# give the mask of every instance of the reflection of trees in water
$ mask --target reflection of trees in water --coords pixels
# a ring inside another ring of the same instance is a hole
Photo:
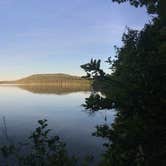
[[[83,91],[87,92],[91,90],[90,84],[74,84],[70,83],[72,84],[62,84],[46,85],[19,85],[18,87],[22,89],[26,90],[33,93],[46,94],[66,94],[70,93]]]
[[[105,123],[98,126],[95,135],[107,138],[111,141],[107,144],[106,143],[107,149],[104,155],[104,159],[101,165],[104,166],[166,166],[166,132],[165,91],[165,86],[166,82],[165,77],[165,53],[166,48],[165,37],[165,23],[166,17],[164,8],[166,4],[165,0],[156,0],[152,1],[142,0],[128,0],[131,4],[137,7],[145,5],[149,13],[156,14],[156,16],[151,23],[146,25],[142,31],[138,32],[138,31],[129,29],[128,32],[123,35],[123,45],[121,48],[117,48],[117,59],[112,61],[109,57],[108,62],[111,66],[113,72],[112,75],[106,75],[100,68],[100,61],[93,60],[89,63],[81,66],[87,73],[87,77],[92,77],[100,83],[99,87],[107,94],[105,98],[97,94],[92,94],[85,102],[85,108],[90,110],[93,113],[98,110],[113,108],[115,107],[117,111],[117,116],[114,123],[111,126]],[[127,1],[127,0],[113,0],[119,2],[119,3]],[[107,117],[103,119],[107,122]]]

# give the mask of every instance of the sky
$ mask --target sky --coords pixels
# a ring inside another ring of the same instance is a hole
[[[89,62],[91,58],[102,59],[102,67],[107,71],[108,66],[103,62],[109,57],[115,55],[114,45],[120,46],[122,45],[121,38],[123,33],[126,29],[126,26],[136,29],[141,29],[147,21],[149,23],[150,18],[147,14],[145,8],[134,8],[127,3],[119,5],[119,4],[111,2],[111,0],[71,0],[73,1],[65,0],[0,0],[0,80],[13,80],[33,74],[42,73],[64,73],[76,75],[82,75],[85,73],[81,70],[80,65]]]

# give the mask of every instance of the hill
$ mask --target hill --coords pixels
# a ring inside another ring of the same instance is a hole
[[[64,84],[62,85],[71,84],[90,84],[90,81],[85,79],[78,76],[76,76],[65,74],[35,74],[30,76],[14,81],[1,81],[0,84],[31,84],[29,85],[36,84],[40,84],[38,85],[46,84],[50,84],[50,85],[54,84],[58,85],[56,84]]]

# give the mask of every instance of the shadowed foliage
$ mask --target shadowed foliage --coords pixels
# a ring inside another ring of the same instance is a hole
[[[43,119],[45,120],[40,120],[38,121],[39,125],[31,135],[28,141],[24,143],[20,143],[19,145],[5,145],[1,147],[1,164],[3,165],[7,165],[28,166],[50,166],[54,165],[59,166],[72,166],[76,165],[76,159],[73,157],[68,157],[68,155],[66,151],[66,147],[64,143],[62,142],[58,136],[51,136],[50,133],[51,130],[47,128],[47,120]]]
[[[112,74],[105,74],[102,79],[100,78],[94,77],[94,81],[93,86],[101,91],[106,96],[103,100],[99,94],[92,94],[85,102],[85,108],[92,110],[95,110],[114,107],[117,111],[117,116],[114,123],[110,126],[105,124],[97,126],[96,136],[106,137],[110,142],[106,144],[107,150],[100,165],[105,166],[157,166],[155,165],[166,166],[166,111],[165,113],[166,105],[165,95],[166,93],[166,45],[166,26],[165,22],[166,20],[164,7],[166,7],[165,3],[166,1],[160,0],[149,1],[143,0],[128,0],[133,5],[137,7],[140,6],[146,6],[149,13],[157,14],[151,23],[145,25],[141,31],[133,30],[129,28],[127,32],[122,36],[123,46],[120,48],[116,48],[116,55],[113,60],[110,56],[107,61],[110,65],[110,69],[112,70]],[[126,0],[113,0],[120,3],[128,1]],[[94,73],[95,66],[91,69]]]
[[[81,68],[85,70],[87,74],[85,78],[102,78],[105,74],[101,68],[100,69],[101,60],[99,60],[91,59],[90,63],[89,63],[82,65],[81,64]]]
[[[93,160],[94,160],[92,155],[88,155],[81,159],[81,160],[75,157],[77,156],[72,156],[67,153],[66,146],[64,142],[60,140],[60,137],[56,135],[54,137],[51,133],[50,135],[51,130],[47,128],[47,120],[46,119],[42,120],[38,121],[39,126],[34,130],[26,142],[21,143],[17,144],[10,144],[4,145],[0,147],[0,165],[5,166],[11,165],[14,166],[79,166],[89,166],[93,164]]]

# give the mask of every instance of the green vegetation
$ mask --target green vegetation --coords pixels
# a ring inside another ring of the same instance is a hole
[[[93,86],[101,91],[105,96],[104,98],[98,94],[93,92],[91,96],[85,100],[85,108],[95,111],[102,109],[116,108],[117,112],[117,116],[114,123],[110,126],[104,124],[98,125],[95,135],[107,138],[110,142],[106,144],[107,148],[101,163],[102,166],[154,166],[158,165],[162,166],[166,166],[166,114],[165,110],[166,106],[165,94],[166,94],[166,45],[166,14],[165,10],[166,4],[166,0],[156,0],[152,1],[144,0],[112,0],[120,3],[122,2],[129,1],[131,5],[137,6],[146,6],[149,14],[156,14],[151,22],[144,27],[141,31],[133,30],[128,28],[128,32],[124,34],[122,38],[123,44],[122,48],[116,48],[116,55],[114,59],[108,58],[107,63],[109,63],[112,74],[101,75],[99,71],[103,71],[99,67],[101,62],[96,60],[91,60],[91,62],[81,66],[87,73],[87,77],[92,77],[94,80]],[[97,76],[92,73],[98,73]]]
[[[65,143],[60,140],[59,136],[53,136],[50,134],[51,130],[47,128],[47,120],[45,119],[43,120],[39,120],[38,122],[39,126],[35,130],[30,136],[26,142],[15,145],[11,144],[2,146],[0,148],[0,165],[5,166],[15,165],[16,166],[74,166],[78,165],[78,160],[77,158],[73,156],[69,156],[66,150],[66,146]],[[79,165],[82,166],[90,166],[93,160],[93,156],[87,155],[82,161],[81,163],[79,160]]]
[[[65,145],[60,139],[58,136],[50,136],[50,129],[47,129],[47,120],[40,120],[38,121],[39,125],[29,138],[29,141],[25,143],[21,143],[18,145],[6,145],[1,147],[1,154],[4,158],[3,165],[7,165],[28,166],[50,166],[54,165],[59,166],[74,166],[76,162],[76,161],[73,157],[69,158],[66,151],[65,146]],[[26,152],[23,151],[26,146]]]
[[[108,58],[107,63],[109,63],[113,74],[105,74],[100,67],[100,60],[92,60],[88,63],[80,66],[86,71],[88,78],[93,78],[93,83],[94,89],[99,89],[104,95],[102,96],[98,93],[93,92],[90,97],[85,100],[84,108],[94,111],[115,108],[117,112],[117,115],[114,123],[109,126],[105,124],[98,124],[96,133],[94,135],[107,138],[110,141],[105,145],[107,149],[99,166],[166,166],[166,100],[165,96],[166,92],[166,13],[166,0],[112,0],[120,3],[129,1],[131,5],[137,6],[146,6],[148,14],[155,14],[153,20],[140,31],[130,29],[122,36],[123,46],[120,48],[116,48],[116,55],[114,59]],[[8,147],[2,147],[3,156],[8,157],[8,152],[14,154],[17,160],[20,165],[35,165],[39,166],[44,165],[55,165],[59,166],[75,164],[75,158],[69,158],[65,150],[65,146],[59,139],[59,137],[48,138],[49,130],[45,130],[46,125],[46,121],[39,121],[40,127],[36,129],[30,138],[32,141],[32,146],[28,155],[23,156],[17,153],[16,148],[12,146]],[[20,83],[43,83],[47,80],[52,83],[58,81],[60,77],[63,81],[64,76],[59,75],[58,79],[52,79],[54,75],[36,75],[17,81]],[[82,78],[67,78],[67,80],[82,81]]]

